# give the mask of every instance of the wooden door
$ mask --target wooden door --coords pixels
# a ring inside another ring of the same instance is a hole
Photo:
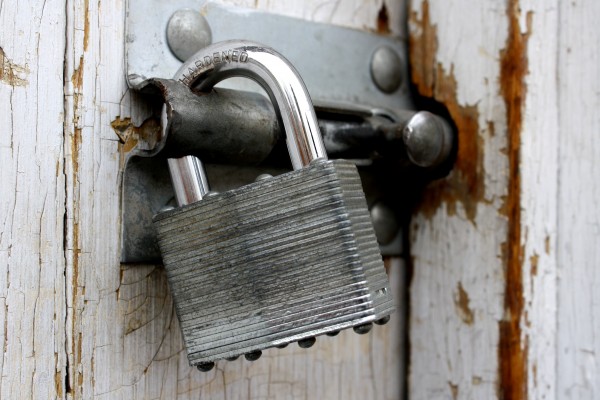
[[[0,288],[1,398],[140,398],[365,398],[458,399],[593,399],[600,396],[598,267],[600,243],[599,190],[600,66],[600,3],[593,0],[413,1],[372,0],[268,2],[228,1],[235,4],[398,36],[409,40],[413,81],[420,94],[444,103],[458,128],[459,148],[455,169],[448,178],[429,186],[414,214],[410,232],[410,283],[403,280],[407,269],[400,259],[387,260],[398,299],[409,286],[409,343],[404,343],[403,315],[365,337],[346,332],[334,339],[324,338],[308,351],[293,347],[265,354],[259,363],[219,363],[214,371],[204,375],[188,366],[164,273],[159,266],[120,266],[120,181],[124,158],[149,113],[139,95],[127,89],[124,71],[124,37],[125,1],[0,1]]]
[[[412,221],[411,249],[413,276],[410,288],[410,391],[411,398],[518,399],[592,399],[600,397],[599,336],[597,289],[600,241],[598,201],[600,117],[596,110],[600,104],[599,30],[600,3],[593,1],[426,1],[412,1],[409,19],[413,80],[421,93],[445,103],[459,130],[459,148],[455,169],[445,181],[431,185]]]

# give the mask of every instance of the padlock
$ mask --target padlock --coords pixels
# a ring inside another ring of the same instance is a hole
[[[385,323],[395,308],[357,170],[351,162],[344,160],[328,161],[309,94],[297,72],[285,58],[270,48],[251,42],[231,41],[212,45],[193,56],[175,76],[197,90],[207,90],[224,78],[235,75],[252,78],[264,87],[283,123],[294,170],[281,175],[259,179],[254,183],[222,193],[210,193],[201,162],[194,157],[168,161],[179,207],[156,215],[154,222],[171,292],[179,319],[190,364],[209,371],[219,359],[234,359],[244,354],[247,360],[258,359],[262,350],[298,342],[301,347],[310,347],[318,334],[334,335],[342,329],[353,327],[359,333],[367,332],[374,322]]]

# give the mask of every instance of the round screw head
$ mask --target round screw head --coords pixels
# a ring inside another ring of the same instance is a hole
[[[225,358],[228,361],[234,361],[238,359],[239,357],[239,355],[234,356]]]
[[[397,52],[388,46],[380,46],[373,54],[371,61],[371,77],[376,86],[382,91],[386,93],[392,93],[398,89],[402,82],[402,62],[400,57]]]
[[[327,332],[326,335],[332,337],[333,337],[337,336],[340,332],[339,330],[337,331]]]
[[[365,334],[369,332],[372,328],[372,323],[368,323],[366,324],[365,324],[353,327],[353,330],[358,334]]]
[[[383,325],[387,324],[390,320],[390,316],[389,315],[375,321],[375,324],[379,325]]]
[[[299,347],[304,348],[308,348],[312,347],[315,343],[316,342],[316,338],[314,337],[310,337],[298,341],[298,343]]]
[[[288,343],[284,343],[286,344],[281,344],[276,346],[277,348],[282,349],[287,347],[288,345]]]
[[[169,21],[167,27],[167,41],[170,48],[173,53],[179,60],[184,61],[188,59],[198,51],[212,43],[212,33],[209,25],[206,19],[197,11],[189,9],[184,9],[174,12]]]
[[[254,361],[258,360],[261,356],[262,355],[262,351],[258,350],[251,352],[245,354],[244,356],[246,360],[250,361]]]
[[[400,228],[394,211],[384,203],[379,201],[374,204],[370,210],[371,218],[377,240],[380,245],[385,245],[390,243],[397,235]]]
[[[207,372],[213,369],[215,365],[215,363],[213,362],[204,362],[206,363],[201,363],[197,365],[197,369],[200,371],[205,372]]]

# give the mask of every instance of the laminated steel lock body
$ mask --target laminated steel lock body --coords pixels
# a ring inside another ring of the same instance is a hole
[[[176,77],[195,90],[206,91],[221,80],[231,76],[244,76],[254,79],[265,88],[282,119],[294,171],[266,179],[226,192],[202,198],[208,190],[200,163],[191,161],[190,168],[198,178],[197,194],[190,194],[176,161],[169,162],[182,207],[159,214],[154,218],[159,244],[191,365],[207,366],[220,359],[256,354],[265,348],[286,346],[289,342],[310,343],[315,336],[385,320],[395,309],[356,167],[348,161],[327,159],[310,98],[296,71],[280,54],[259,44],[241,41],[230,41],[212,45],[196,54],[179,70]]]

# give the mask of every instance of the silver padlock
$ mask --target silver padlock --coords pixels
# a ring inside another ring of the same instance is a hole
[[[314,110],[307,91],[297,72],[284,57],[271,49],[255,43],[230,41],[212,45],[193,56],[175,76],[197,90],[208,90],[222,79],[235,75],[251,77],[265,88],[282,119],[294,171],[266,179],[232,190],[207,196],[209,190],[201,163],[194,156],[168,162],[180,207],[157,215],[154,220],[164,264],[182,330],[190,364],[209,371],[219,359],[234,359],[243,354],[249,361],[258,358],[262,350],[297,342],[303,347],[310,347],[318,334],[334,335],[342,329],[353,327],[360,333],[367,332],[373,322],[385,322],[395,308],[356,167],[349,161],[327,159]]]

